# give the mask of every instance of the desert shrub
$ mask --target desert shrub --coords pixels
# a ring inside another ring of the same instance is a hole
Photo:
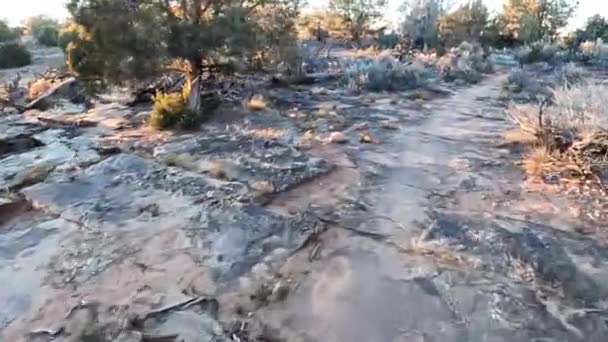
[[[150,118],[150,123],[151,127],[161,130],[172,129],[172,128],[185,129],[193,128],[201,121],[200,114],[191,112],[187,108],[187,96],[181,92],[169,93],[158,92],[154,98],[154,102]]]
[[[520,129],[537,137],[537,145],[545,148],[549,157],[542,165],[542,171],[538,172],[538,166],[534,170],[544,176],[555,176],[581,178],[585,179],[602,173],[608,162],[608,85],[583,83],[570,87],[563,86],[553,91],[553,103],[545,108],[529,105],[512,105],[508,110],[509,117],[519,125]]]
[[[508,84],[512,86],[512,89],[516,92],[520,92],[527,88],[531,81],[529,75],[521,68],[517,68],[512,70],[509,75],[507,80]]]
[[[373,91],[395,91],[412,89],[424,85],[429,74],[423,65],[416,63],[408,65],[402,64],[388,53],[384,53],[374,58],[358,58],[350,62],[343,66],[345,82],[349,88],[356,90],[366,89]]]
[[[462,42],[457,48],[453,48],[446,54],[440,58],[437,64],[441,71],[444,77],[447,81],[462,80],[469,83],[476,83],[480,81],[483,73],[489,73],[493,72],[493,65],[490,59],[486,57],[483,49],[479,46],[473,45],[467,42]]]
[[[418,52],[414,55],[413,60],[418,63],[419,63],[428,67],[433,67],[437,65],[440,59],[440,58],[436,53],[432,52],[433,53],[423,52]]]
[[[599,62],[608,63],[608,44],[605,44],[602,39],[598,39],[595,41],[586,41],[580,44],[579,51],[580,51],[580,55],[583,61],[590,62],[594,61]]]
[[[32,60],[30,52],[23,46],[19,44],[15,43],[7,43],[0,46],[0,68],[9,68],[22,67],[31,64]]]
[[[378,35],[378,37],[376,41],[378,46],[383,49],[392,49],[396,47],[396,46],[400,41],[400,37],[398,34],[394,33],[387,33],[383,31]]]
[[[558,84],[563,85],[570,85],[575,83],[579,83],[585,80],[589,75],[588,71],[578,66],[574,63],[571,62],[564,65],[558,69],[556,73],[556,77]]]
[[[555,60],[556,55],[559,50],[559,48],[555,45],[550,44],[542,42],[538,42],[522,47],[516,51],[516,56],[520,63],[521,64],[530,64],[542,62],[553,63]]]
[[[37,37],[36,38],[38,43],[45,46],[57,46],[58,44],[58,38],[59,32],[57,28],[57,27],[52,26],[48,26],[46,27],[42,27],[39,32]]]
[[[8,23],[3,20],[0,20],[0,42],[13,41],[18,39],[20,35],[20,33],[18,29],[12,28],[8,25]]]

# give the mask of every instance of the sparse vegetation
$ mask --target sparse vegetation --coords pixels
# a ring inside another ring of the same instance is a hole
[[[365,89],[373,91],[394,91],[414,89],[423,85],[428,81],[429,73],[423,65],[417,64],[404,65],[398,61],[388,53],[384,53],[374,58],[358,58],[343,65],[345,82],[350,89],[357,90],[361,90]]]
[[[544,62],[551,64],[555,61],[556,54],[559,49],[557,46],[545,42],[539,41],[522,47],[515,52],[520,64],[531,64],[535,63]]]
[[[564,85],[568,86],[585,81],[589,76],[589,72],[583,68],[578,66],[575,63],[571,62],[560,67],[558,71],[556,76],[558,85]]]
[[[491,62],[485,55],[483,50],[480,46],[476,46],[467,42],[462,42],[457,48],[453,48],[450,52],[440,58],[437,63],[445,79],[449,81],[460,80],[470,83],[476,83],[480,81],[484,73],[493,73],[493,66]]]
[[[530,105],[514,105],[509,108],[508,112],[510,116],[519,126],[521,130],[536,136],[535,148],[527,157],[524,163],[526,171],[532,174],[547,177],[555,176],[582,179],[595,179],[608,164],[608,104],[608,87],[605,85],[587,84],[564,86],[554,91],[552,105],[540,108]]]

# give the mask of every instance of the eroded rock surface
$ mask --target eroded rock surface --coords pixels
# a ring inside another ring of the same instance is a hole
[[[85,111],[35,111],[0,117],[0,281],[7,290],[0,293],[0,328],[6,341],[147,341],[152,340],[209,341],[603,341],[607,335],[608,254],[600,228],[588,229],[590,224],[568,214],[551,195],[527,193],[521,186],[521,174],[513,165],[512,151],[499,146],[500,136],[508,124],[497,101],[503,76],[494,76],[470,88],[419,94],[375,94],[354,96],[335,87],[277,88],[270,96],[276,108],[208,122],[200,130],[186,133],[155,133],[144,127],[145,111],[107,103]],[[349,144],[329,144],[330,132],[340,132]]]

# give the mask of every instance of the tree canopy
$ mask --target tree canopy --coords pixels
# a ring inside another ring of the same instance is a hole
[[[381,16],[383,7],[386,5],[386,0],[330,0],[330,9],[342,17],[352,38],[356,43],[360,44],[364,33],[369,30],[374,21]]]
[[[270,31],[280,18],[287,17],[298,8],[297,3],[289,0],[151,0],[70,0],[68,7],[74,22],[82,31],[67,49],[69,63],[73,71],[89,80],[116,83],[132,80],[143,80],[152,78],[164,71],[173,70],[182,72],[186,75],[192,94],[189,98],[189,109],[199,108],[200,78],[204,64],[218,62],[230,57],[251,59],[260,45],[270,46],[281,41],[280,35],[260,35],[265,29]],[[284,24],[281,30],[293,30],[292,26]],[[270,11],[261,12],[262,7]]]

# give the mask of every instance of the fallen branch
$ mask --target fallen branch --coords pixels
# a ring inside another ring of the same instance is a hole
[[[168,305],[159,309],[148,312],[143,317],[134,319],[137,322],[144,322],[148,319],[160,315],[167,313],[174,310],[184,310],[190,307],[202,303],[209,298],[205,296],[201,296],[199,297],[195,297],[187,299],[183,301]]]

